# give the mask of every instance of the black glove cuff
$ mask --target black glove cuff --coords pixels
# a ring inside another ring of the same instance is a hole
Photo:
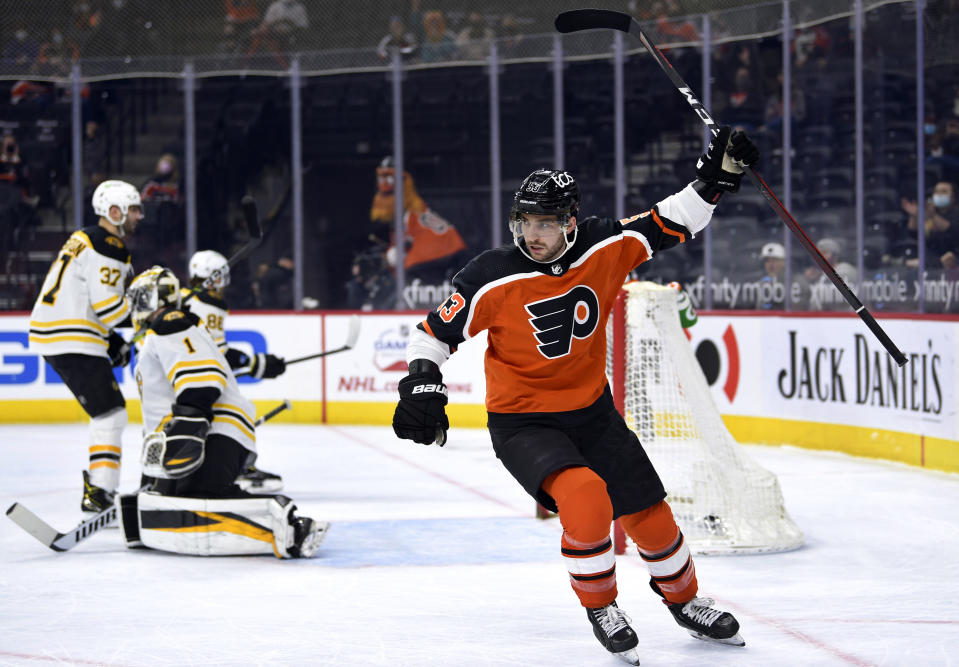
[[[416,359],[408,364],[408,371],[410,375],[423,373],[436,376],[442,379],[442,374],[438,365],[430,360],[424,359]]]

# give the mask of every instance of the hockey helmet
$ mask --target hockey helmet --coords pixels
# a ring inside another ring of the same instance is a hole
[[[155,265],[135,277],[126,293],[131,310],[131,319],[136,330],[141,329],[148,318],[158,309],[170,306],[181,307],[181,299],[179,281],[171,270],[161,266]]]
[[[189,264],[189,273],[191,284],[202,283],[205,288],[216,290],[224,289],[230,282],[230,270],[228,260],[221,254],[213,250],[202,250],[195,253],[191,258]]]
[[[105,180],[97,187],[92,197],[92,205],[95,213],[99,216],[105,218],[117,227],[119,236],[123,237],[126,231],[124,226],[127,221],[129,209],[134,206],[141,208],[142,204],[139,191],[132,185],[124,181],[116,180]],[[112,206],[117,206],[123,215],[119,221],[114,221],[110,216],[110,210]]]
[[[547,215],[555,215],[560,226],[567,233],[569,229],[570,219],[578,216],[579,190],[575,180],[567,171],[546,169],[538,169],[528,176],[515,194],[513,204],[510,211],[509,225],[514,237],[514,244],[528,257],[535,260],[529,253],[523,240],[522,225],[524,214]],[[573,227],[572,236],[566,233],[566,247],[558,257],[551,258],[548,262],[553,262],[564,254],[574,244],[577,234],[577,228]]]

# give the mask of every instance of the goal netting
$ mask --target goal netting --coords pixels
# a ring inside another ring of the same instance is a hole
[[[648,282],[627,283],[610,320],[608,370],[614,397],[630,428],[635,431],[660,475],[667,490],[667,499],[693,553],[720,554],[778,552],[797,548],[803,544],[803,534],[787,514],[777,477],[753,461],[726,429],[702,371],[681,326],[675,289]]]

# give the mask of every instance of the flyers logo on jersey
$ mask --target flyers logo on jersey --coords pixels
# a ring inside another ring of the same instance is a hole
[[[579,285],[563,295],[525,305],[526,311],[531,314],[530,321],[534,329],[539,351],[545,358],[554,359],[570,354],[572,338],[585,339],[594,333],[598,325],[600,310],[598,298],[594,291],[588,287]]]

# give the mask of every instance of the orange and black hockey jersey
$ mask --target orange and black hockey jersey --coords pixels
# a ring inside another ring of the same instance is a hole
[[[688,227],[660,213],[665,200],[647,212],[623,220],[588,218],[578,223],[578,235],[572,247],[557,261],[544,264],[531,260],[515,247],[503,247],[482,253],[466,265],[453,279],[455,292],[417,327],[454,351],[460,343],[488,329],[488,346],[485,358],[487,388],[486,405],[492,425],[496,414],[556,413],[581,410],[594,404],[605,392],[606,323],[618,292],[630,271],[657,253],[686,241],[691,235]],[[692,227],[701,230],[714,208],[702,202],[702,223]],[[691,191],[672,195],[700,198]]]

